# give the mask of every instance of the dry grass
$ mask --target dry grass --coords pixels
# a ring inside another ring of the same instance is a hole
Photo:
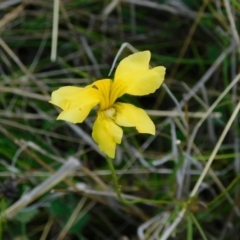
[[[185,239],[234,240],[239,238],[240,224],[239,200],[240,144],[239,114],[240,104],[239,92],[240,64],[240,3],[236,0],[189,1],[185,0],[163,1],[146,0],[98,1],[71,0],[37,1],[5,0],[0,3],[0,94],[0,178],[1,206],[0,239],[91,239],[133,239],[146,240]],[[130,205],[123,204],[118,200],[106,160],[91,137],[94,112],[83,124],[73,125],[56,119],[59,110],[48,103],[52,91],[67,85],[84,86],[98,79],[107,77],[113,63],[137,50],[150,50],[152,54],[151,66],[162,65],[167,68],[167,75],[162,88],[150,96],[135,98],[123,95],[123,101],[133,103],[146,109],[156,125],[157,136],[141,135],[131,128],[124,129],[124,138],[118,149],[114,163],[123,197],[129,199],[147,198],[166,202],[165,204],[145,203]]]

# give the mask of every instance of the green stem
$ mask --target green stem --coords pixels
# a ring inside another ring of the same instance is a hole
[[[188,213],[190,217],[196,226],[199,231],[201,235],[203,240],[207,240],[207,238],[202,228],[197,220],[194,215],[190,212]]]
[[[118,183],[118,181],[114,167],[112,161],[112,159],[107,157],[107,162],[111,171],[114,183],[116,190],[116,191],[118,198],[122,203],[130,205],[131,204],[142,203],[146,203],[163,204],[170,204],[170,202],[169,201],[161,200],[153,200],[149,199],[141,198],[134,200],[127,200],[122,197],[120,187]],[[172,201],[171,203],[173,204]]]

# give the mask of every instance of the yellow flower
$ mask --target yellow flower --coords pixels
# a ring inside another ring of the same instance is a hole
[[[118,98],[125,94],[129,94],[139,96],[146,95],[155,92],[155,90],[159,88],[163,81],[165,73],[165,68],[160,66],[149,69],[149,63],[151,55],[150,51],[143,51],[131,55],[123,59],[119,64],[115,73],[114,80],[108,79],[104,79],[96,81],[94,83],[83,88],[71,86],[62,87],[52,93],[51,99],[51,103],[58,106],[63,110],[60,114],[57,119],[65,120],[74,123],[82,123],[94,106],[99,105],[97,112],[97,118],[93,126],[92,137],[98,145],[100,150],[112,158],[114,158],[115,154],[116,145],[121,143],[123,132],[120,126],[127,127],[135,127],[139,133],[148,133],[154,135],[155,133],[155,126],[144,110],[127,103],[115,102],[117,98]]]

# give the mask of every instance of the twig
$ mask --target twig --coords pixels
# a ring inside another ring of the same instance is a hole
[[[54,62],[56,61],[57,49],[58,32],[59,13],[59,0],[54,0],[53,15],[53,23],[52,36],[52,40],[51,57],[51,61]]]
[[[49,178],[33,189],[33,190],[26,194],[15,203],[3,212],[0,216],[0,221],[4,220],[5,218],[9,219],[13,217],[22,209],[42,195],[48,191],[60,182],[64,180],[68,175],[81,166],[79,161],[74,158],[70,157],[62,166],[62,167]]]
[[[166,111],[150,110],[146,110],[146,111],[150,116],[161,117],[184,117],[185,115],[185,113],[184,112],[172,111]],[[188,117],[193,118],[201,118],[206,116],[206,112],[188,112]],[[222,114],[219,112],[214,112],[208,115],[210,116],[207,117],[214,118],[221,118]]]

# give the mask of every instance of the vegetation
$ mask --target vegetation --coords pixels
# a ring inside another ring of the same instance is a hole
[[[230,240],[239,239],[240,223],[240,139],[239,114],[240,104],[239,91],[240,67],[240,5],[238,0],[178,0],[174,1],[158,0],[65,0],[57,1],[3,0],[0,5],[0,177],[1,214],[0,219],[0,239],[42,239],[105,239],[138,239],[142,240],[187,239]],[[156,135],[138,134],[135,128],[124,128],[124,139],[117,149],[116,158],[112,160],[122,197],[127,200],[136,200],[137,204],[126,204],[119,200],[111,169],[105,156],[91,138],[92,126],[96,114],[93,110],[84,123],[75,125],[56,119],[60,110],[48,102],[53,91],[63,86],[85,86],[98,79],[107,78],[115,57],[119,61],[133,52],[151,50],[151,66],[164,66],[167,70],[164,85],[153,94],[141,97],[123,96],[121,100],[131,103],[146,110],[156,126]],[[142,198],[149,200],[140,202]]]

